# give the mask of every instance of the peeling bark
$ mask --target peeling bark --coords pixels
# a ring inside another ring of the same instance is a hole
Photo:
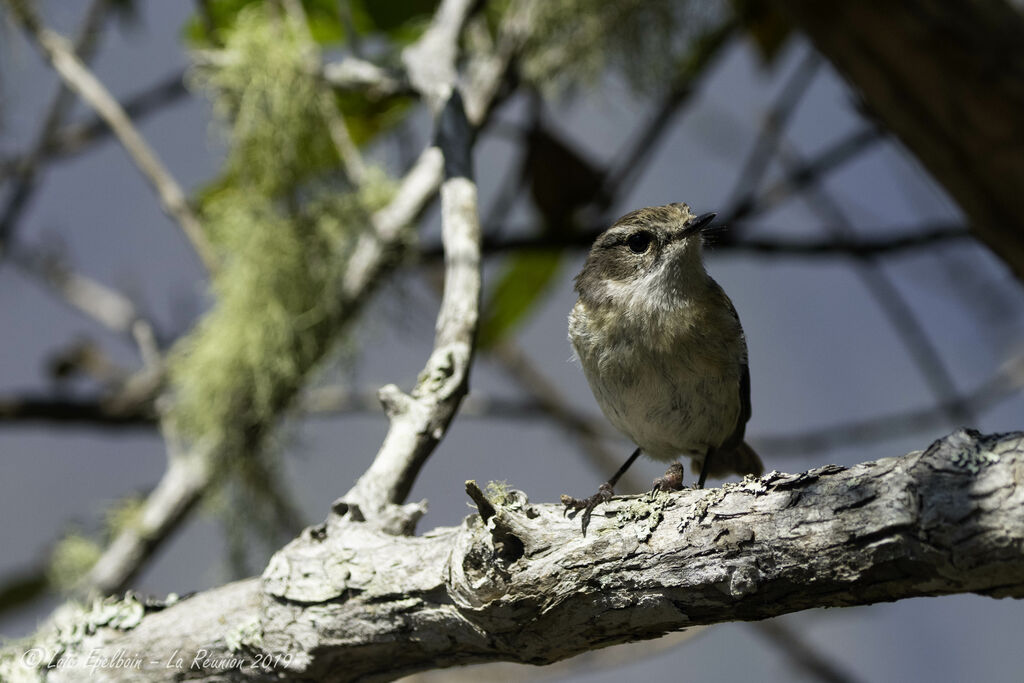
[[[518,491],[494,495],[459,527],[440,528],[418,537],[388,535],[345,514],[332,514],[323,524],[309,528],[274,556],[263,576],[200,593],[156,610],[131,599],[62,615],[34,644],[48,655],[78,660],[78,668],[51,668],[48,680],[81,680],[88,656],[137,656],[144,661],[138,669],[109,666],[90,671],[94,680],[387,680],[424,669],[498,660],[544,664],[607,645],[650,638],[699,624],[761,619],[809,608],[857,605],[915,597],[970,592],[997,597],[1024,597],[1024,445],[1024,433],[985,436],[962,429],[922,451],[850,467],[826,466],[799,474],[772,473],[715,489],[618,498],[598,509],[587,537],[553,504],[532,505]],[[252,665],[261,656],[277,668]]]

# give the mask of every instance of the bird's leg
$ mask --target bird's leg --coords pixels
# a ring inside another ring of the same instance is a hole
[[[564,506],[563,516],[570,510],[576,511],[583,510],[582,521],[582,532],[584,536],[589,525],[593,509],[601,503],[609,501],[614,496],[614,486],[639,456],[642,449],[638,447],[609,480],[600,485],[597,493],[585,499],[579,499],[566,495],[561,495],[561,501]]]
[[[714,448],[709,448],[706,453],[701,469],[697,485],[697,489],[703,489],[709,472],[710,471],[709,464],[716,451]]]
[[[676,462],[669,466],[664,476],[654,479],[652,491],[678,491],[682,489],[684,469],[681,463]]]

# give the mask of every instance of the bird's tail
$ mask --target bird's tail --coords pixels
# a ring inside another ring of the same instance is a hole
[[[751,474],[757,476],[761,475],[765,469],[758,455],[747,442],[743,441],[732,450],[722,450],[715,452],[710,462],[709,475],[716,478],[723,478],[735,473],[741,475]],[[699,472],[699,465],[694,463],[695,470]]]

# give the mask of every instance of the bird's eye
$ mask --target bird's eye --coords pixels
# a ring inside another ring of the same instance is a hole
[[[639,231],[630,235],[627,239],[626,243],[630,250],[637,254],[645,253],[649,248],[652,242],[653,238],[650,232],[644,231]]]

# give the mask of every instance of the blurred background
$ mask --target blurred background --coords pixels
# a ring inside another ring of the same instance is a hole
[[[259,573],[276,547],[323,517],[373,459],[388,426],[374,393],[387,382],[410,390],[430,352],[439,297],[440,217],[429,205],[378,282],[349,310],[331,304],[330,284],[345,274],[347,246],[430,139],[430,115],[401,81],[398,52],[422,32],[437,4],[431,0],[250,3],[241,0],[34,2],[32,14],[68,39],[189,199],[190,208],[163,211],[152,182],[93,108],[61,90],[61,81],[23,27],[24,16],[0,3],[0,632],[8,638],[31,633],[116,536],[128,530],[167,469],[168,455],[190,443],[213,443],[215,480],[156,540],[125,586],[162,597]],[[634,208],[683,201],[725,226],[711,236],[707,268],[730,295],[747,331],[754,407],[747,437],[771,470],[798,471],[836,462],[843,466],[924,448],[959,425],[987,432],[1022,429],[1024,302],[1020,245],[997,230],[1006,215],[985,215],[954,171],[914,136],[914,123],[880,109],[870,87],[847,84],[861,72],[851,53],[828,49],[828,32],[777,9],[788,2],[551,2],[516,61],[479,136],[475,159],[485,237],[484,322],[468,400],[417,480],[410,500],[428,499],[421,529],[458,524],[468,511],[464,480],[504,480],[539,503],[589,494],[615,470],[633,446],[612,431],[595,404],[566,339],[573,279],[594,234]],[[613,648],[543,669],[501,664],[487,672],[441,672],[497,680],[1019,680],[1020,605],[971,595],[808,612],[758,624],[723,624],[686,636]],[[308,77],[309,65],[341,63],[347,57],[382,65],[389,79],[371,86]],[[1000,131],[1010,151],[967,137],[998,117],[963,122],[964,139],[949,142],[969,168],[973,153],[1000,160],[1017,146],[1022,130]],[[467,51],[492,41],[516,3],[487,3],[466,30]],[[345,122],[366,169],[359,177],[329,133],[331,118]],[[211,280],[201,252],[180,228],[193,212],[220,264]],[[642,491],[664,467],[639,461],[619,493]],[[932,77],[919,52],[892,69],[921,69],[921,83]],[[997,76],[981,113],[1000,111]],[[956,39],[950,25],[933,26],[938,41]]]

